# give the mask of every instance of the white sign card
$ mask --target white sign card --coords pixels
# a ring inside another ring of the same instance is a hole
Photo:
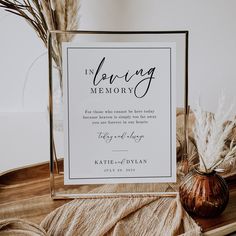
[[[96,42],[92,43],[63,43],[63,77],[65,113],[65,147],[64,170],[64,184],[103,184],[126,183],[143,183],[176,182],[176,176],[176,84],[176,43],[165,42],[155,43],[151,42],[143,43],[107,43]]]

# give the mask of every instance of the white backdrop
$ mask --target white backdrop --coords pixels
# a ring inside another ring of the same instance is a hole
[[[218,94],[223,89],[229,97],[235,97],[236,79],[236,16],[235,12],[236,6],[235,0],[145,0],[87,0],[82,2],[80,14],[80,29],[91,30],[190,30],[189,87],[190,91],[189,98],[191,106],[200,94],[205,106],[209,110],[214,111]],[[49,156],[48,141],[48,125],[46,113],[47,101],[47,61],[46,50],[35,33],[24,20],[0,10],[0,127],[0,171],[27,164],[48,160]]]

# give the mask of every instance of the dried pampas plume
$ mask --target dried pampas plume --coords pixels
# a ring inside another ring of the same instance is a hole
[[[24,18],[32,27],[43,42],[46,48],[48,44],[47,39],[47,34],[49,30],[63,30],[61,31],[70,30],[78,30],[78,20],[79,0],[24,0],[20,1],[16,0],[0,0],[0,7],[4,9],[9,12]],[[62,34],[54,37],[53,40],[53,49],[52,56],[60,72],[61,68],[61,43],[71,41],[73,37],[73,34]]]
[[[44,16],[46,21],[49,28],[49,30],[60,30],[64,31],[69,30],[76,30],[78,27],[78,18],[79,2],[76,0],[46,0],[48,1],[42,0],[41,3],[41,10]],[[73,37],[68,35],[62,35],[58,40],[59,42],[70,41]]]
[[[225,101],[225,97],[222,95],[219,100],[218,109],[214,115],[208,112],[204,111],[198,102],[196,109],[193,111],[195,115],[195,125],[193,129],[198,151],[200,167],[199,165],[200,171],[208,173],[214,170],[216,170],[219,165],[228,160],[236,157],[236,146],[233,145],[234,141],[231,142],[230,148],[226,154],[224,148],[228,137],[236,123],[235,118],[233,121],[229,121],[232,115],[233,105],[232,105],[227,109],[225,109],[226,106]]]

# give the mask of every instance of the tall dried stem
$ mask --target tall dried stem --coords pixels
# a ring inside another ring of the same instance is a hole
[[[198,103],[195,111],[194,112],[196,120],[195,125],[193,130],[197,146],[199,156],[200,170],[204,172],[210,172],[216,168],[224,161],[231,157],[236,155],[236,147],[231,147],[230,151],[227,155],[223,155],[223,150],[227,139],[235,124],[236,120],[232,121],[227,121],[231,118],[231,114],[233,109],[233,104],[226,111],[225,106],[225,99],[223,95],[219,99],[218,109],[214,115],[210,113],[203,111],[203,110],[199,103]]]
[[[64,31],[69,30],[76,30],[78,27],[78,20],[79,0],[24,0],[20,1],[16,0],[0,0],[0,7],[11,13],[24,18],[30,25],[35,31],[46,47],[48,44],[47,39],[47,35],[49,30],[60,30]],[[62,34],[53,37],[53,45],[52,56],[60,75],[60,84],[62,84],[62,78],[61,73],[62,63],[61,59],[62,53],[61,47],[63,42],[67,42],[72,40],[73,36],[74,35]]]

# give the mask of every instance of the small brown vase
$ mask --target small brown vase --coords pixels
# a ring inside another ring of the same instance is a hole
[[[180,199],[182,204],[186,211],[197,216],[204,217],[214,217],[218,215],[223,212],[227,205],[229,198],[229,191],[228,186],[225,180],[219,175],[214,171],[210,173],[204,173],[197,170],[193,169],[182,181],[179,188]]]

